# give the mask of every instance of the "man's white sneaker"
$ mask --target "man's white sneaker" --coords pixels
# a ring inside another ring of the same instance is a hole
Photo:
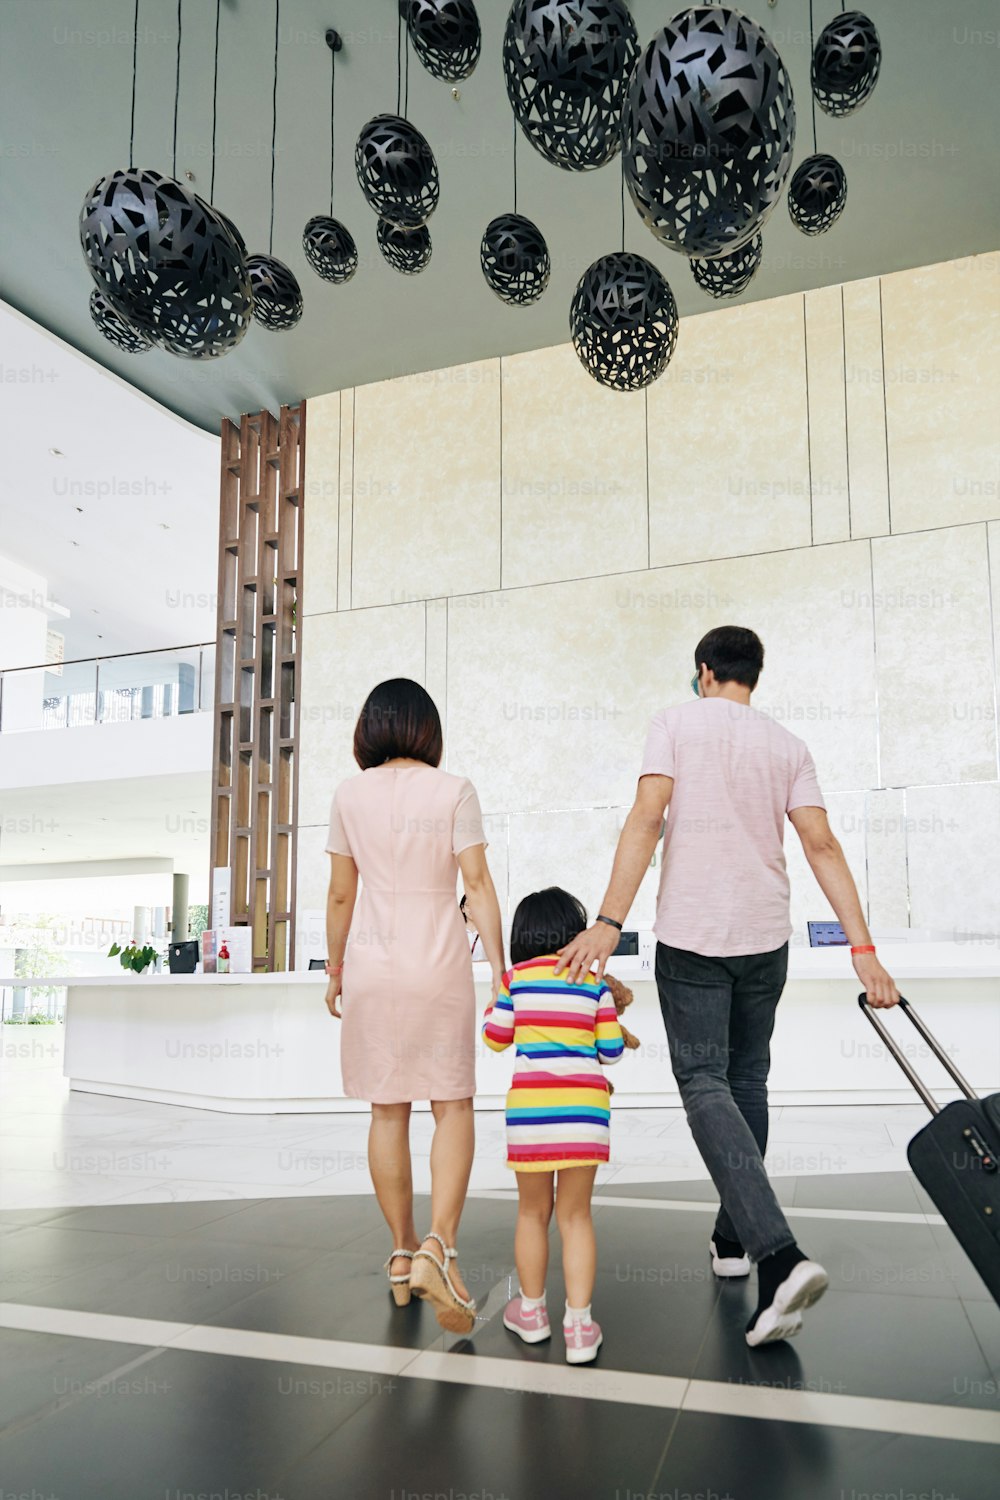
[[[802,1322],[801,1313],[818,1301],[828,1287],[829,1279],[825,1269],[817,1263],[806,1259],[801,1259],[793,1267],[786,1278],[776,1288],[770,1304],[759,1312],[746,1332],[746,1342],[752,1347],[795,1336],[799,1332]]]
[[[722,1278],[735,1278],[749,1276],[751,1268],[750,1259],[745,1253],[739,1257],[720,1255],[715,1240],[711,1239],[710,1248],[712,1259],[712,1269],[715,1275]]]

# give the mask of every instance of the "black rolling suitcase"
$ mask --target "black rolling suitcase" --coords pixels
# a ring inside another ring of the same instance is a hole
[[[859,1005],[932,1114],[932,1120],[912,1138],[906,1151],[910,1166],[960,1243],[994,1299],[1000,1302],[1000,1093],[980,1100],[906,999],[900,999],[899,1006],[966,1097],[941,1107],[934,1099],[863,994],[859,996]]]

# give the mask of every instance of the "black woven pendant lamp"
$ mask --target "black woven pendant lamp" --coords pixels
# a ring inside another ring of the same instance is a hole
[[[437,166],[429,144],[407,119],[409,75],[409,30],[403,26],[404,12],[401,6],[397,16],[397,86],[396,113],[376,116],[363,127],[356,146],[355,165],[361,190],[377,215],[376,244],[387,265],[399,274],[414,275],[424,270],[432,258],[432,242],[426,220],[438,205],[439,189]]]
[[[425,225],[437,206],[441,192],[437,164],[429,143],[408,118],[409,33],[403,24],[403,13],[397,13],[397,96],[395,113],[381,113],[370,119],[362,128],[355,146],[355,170],[362,193],[377,217],[403,230],[412,230]],[[406,67],[406,86],[404,92],[403,79],[404,55]]]
[[[763,237],[759,232],[737,250],[711,258],[691,258],[689,262],[694,280],[700,288],[716,299],[732,298],[741,294],[749,285],[758,271],[762,259]]]
[[[133,52],[133,98],[128,169],[107,174],[88,193],[80,215],[80,236],[85,259],[100,296],[91,302],[91,313],[104,338],[134,353],[152,343],[183,357],[201,359],[223,355],[242,340],[249,324],[250,302],[249,282],[243,253],[227,222],[175,177],[182,28],[182,0],[177,1],[177,70],[175,90],[172,176],[133,166],[136,47]],[[138,36],[138,4],[136,0],[134,36]],[[129,329],[142,337],[127,338]]]
[[[847,11],[843,11],[823,28],[812,52],[811,83],[814,97],[824,111],[834,117],[845,117],[861,107],[870,96],[878,80],[882,60],[881,43],[877,29],[869,17],[858,10]]]
[[[481,267],[487,285],[502,301],[511,306],[527,306],[538,300],[548,284],[551,268],[549,252],[542,232],[535,223],[517,211],[517,126],[515,121],[513,136],[513,212],[499,215],[489,222],[483,236],[480,252]]]
[[[421,225],[411,230],[402,229],[380,218],[376,227],[376,241],[380,252],[389,266],[400,274],[412,275],[424,270],[431,258],[432,246],[430,234],[426,225]]]
[[[299,322],[303,309],[303,298],[297,279],[289,267],[273,255],[278,65],[280,18],[280,0],[275,0],[275,30],[272,115],[270,214],[268,253],[249,256],[247,262],[253,301],[253,319],[268,331],[288,331]]]
[[[134,354],[149,351],[153,346],[153,340],[119,313],[100,289],[96,285],[90,294],[89,309],[91,317],[98,330],[107,341],[124,353]]]
[[[479,20],[473,0],[399,0],[399,8],[405,19],[409,36],[418,59],[429,73],[437,79],[456,82],[470,76],[477,64],[481,49],[481,34]]]
[[[795,133],[795,108],[790,80],[774,43],[759,25],[728,5],[692,5],[679,12],[649,42],[631,74],[622,115],[622,137],[627,185],[636,208],[656,239],[687,256],[705,258],[735,251],[753,237],[773,210],[791,168]]]
[[[842,164],[831,155],[818,152],[816,124],[816,93],[813,89],[811,96],[813,154],[802,161],[796,169],[789,185],[787,202],[790,219],[799,232],[812,236],[827,232],[840,218],[847,201],[847,177]],[[813,0],[809,0],[810,49],[813,53]]]
[[[533,147],[551,163],[570,172],[601,168],[621,150],[621,112],[627,82],[639,51],[636,26],[625,0],[513,0],[504,30],[502,61],[507,95],[516,121]]]
[[[97,329],[106,340],[122,352],[132,354],[145,352],[153,347],[153,340],[128,320],[110,301],[105,291],[95,285],[89,298],[89,312]],[[133,56],[129,152],[128,161],[132,165],[137,70],[138,0],[135,0],[135,11],[133,31]]]
[[[342,38],[333,28],[326,30],[325,39],[331,53],[330,126],[330,209],[328,215],[316,215],[308,221],[303,232],[303,249],[311,268],[324,280],[335,285],[343,284],[355,274],[358,263],[357,247],[351,234],[341,222],[333,217],[335,144],[334,119],[336,54],[342,49]]]
[[[678,310],[670,286],[657,268],[643,257],[625,250],[625,180],[623,160],[621,180],[621,251],[602,256],[588,267],[575,289],[570,311],[570,330],[573,346],[583,366],[596,382],[612,390],[624,392],[642,390],[661,376],[673,354],[679,330]]]

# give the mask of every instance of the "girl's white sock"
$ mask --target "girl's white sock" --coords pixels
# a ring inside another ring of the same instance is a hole
[[[529,1312],[545,1307],[546,1299],[546,1294],[544,1289],[542,1295],[538,1298],[528,1298],[521,1289],[521,1294],[522,1310]]]
[[[567,1300],[565,1307],[564,1323],[580,1322],[586,1324],[591,1323],[591,1305],[589,1304],[582,1308],[572,1308]]]

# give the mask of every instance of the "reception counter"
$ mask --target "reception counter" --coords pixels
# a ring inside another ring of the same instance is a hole
[[[367,1108],[342,1094],[337,1021],[326,1012],[322,972],[255,975],[149,975],[37,979],[67,987],[64,1071],[72,1089],[239,1113],[310,1112]],[[911,1103],[916,1097],[857,1006],[858,985],[845,949],[793,949],[772,1046],[771,1103]],[[1000,1089],[1000,954],[994,946],[956,943],[898,943],[879,950],[903,990],[979,1093]],[[615,960],[612,970],[636,992],[626,1022],[643,1044],[611,1070],[617,1107],[678,1103],[656,993],[647,963],[634,958]],[[512,1054],[494,1054],[479,1043],[477,1106],[500,1108],[511,1076]],[[898,1011],[889,1018],[908,1055],[943,1100],[956,1095],[917,1033]],[[479,1013],[489,1001],[488,969],[476,964]]]

